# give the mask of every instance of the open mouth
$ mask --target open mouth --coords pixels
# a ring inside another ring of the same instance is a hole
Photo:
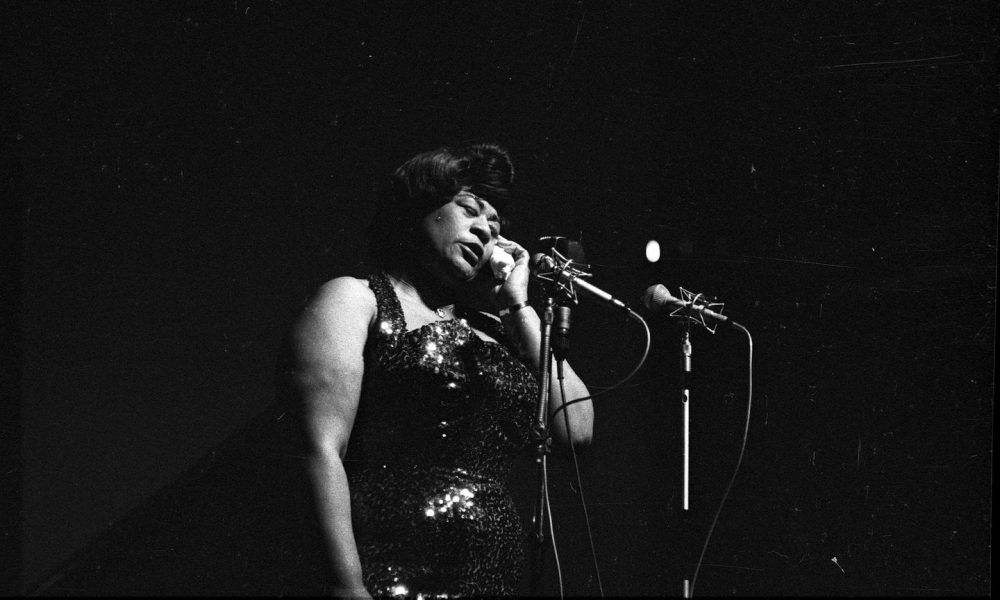
[[[463,254],[467,261],[473,266],[477,266],[481,257],[481,250],[469,244],[463,243],[459,243],[463,250]]]

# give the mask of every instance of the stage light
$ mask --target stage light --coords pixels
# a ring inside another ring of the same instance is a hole
[[[660,246],[657,240],[654,239],[647,242],[645,251],[648,262],[655,263],[659,261],[661,255]]]

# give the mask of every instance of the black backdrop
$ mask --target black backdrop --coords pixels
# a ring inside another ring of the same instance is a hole
[[[297,593],[294,570],[271,562],[263,551],[291,543],[273,516],[283,513],[280,476],[260,472],[268,457],[266,415],[274,394],[271,373],[280,337],[310,291],[333,275],[357,271],[374,183],[411,154],[453,141],[494,140],[513,151],[523,188],[510,236],[525,241],[554,233],[582,239],[597,284],[632,302],[657,282],[717,295],[755,337],[754,395],[745,460],[700,569],[695,595],[983,595],[989,592],[997,191],[994,10],[989,2],[672,2],[628,3],[340,2],[326,4],[236,0],[215,2],[26,3],[10,6],[16,114],[4,145],[15,150],[13,189],[21,238],[21,503],[23,557],[14,589],[46,594]],[[571,462],[552,460],[554,516],[567,595],[679,595],[695,564],[739,452],[747,404],[746,340],[735,334],[693,332],[692,511],[680,509],[679,328],[661,315],[650,315],[654,349],[634,385],[597,402],[596,442],[580,460],[599,573],[597,580]],[[577,308],[572,363],[593,386],[608,385],[629,371],[642,350],[642,331],[595,306]],[[512,484],[527,516],[533,497],[534,471],[526,457]],[[648,238],[661,241],[664,258],[649,265],[642,254]],[[559,593],[551,559],[543,593]]]

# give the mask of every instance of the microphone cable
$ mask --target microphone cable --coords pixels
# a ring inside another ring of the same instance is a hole
[[[645,320],[635,312],[630,311],[630,315],[643,325],[645,333],[645,345],[641,356],[635,367],[623,378],[613,385],[599,392],[569,401],[565,400],[566,396],[564,384],[562,361],[557,361],[557,377],[563,402],[550,416],[545,431],[546,439],[550,436],[552,423],[558,414],[562,411],[570,449],[574,464],[576,477],[594,566],[601,597],[605,598],[596,552],[589,515],[586,503],[577,454],[572,442],[572,435],[567,412],[563,409],[573,404],[601,396],[623,386],[639,372],[647,360],[651,345],[651,332]],[[550,532],[560,588],[560,598],[563,592],[562,574],[557,552],[548,490],[547,465],[543,456],[543,480],[545,489],[544,498],[549,517]]]
[[[584,493],[584,488],[580,471],[576,449],[572,442],[572,433],[568,415],[568,411],[563,411],[563,417],[570,449],[573,461],[587,533],[599,591],[601,598],[605,597],[593,536],[589,514]],[[563,361],[557,361],[557,375],[562,399],[566,397],[563,373]]]
[[[748,353],[748,398],[745,424],[739,456],[732,476],[729,481],[709,529],[696,566],[686,598],[693,598],[696,581],[701,566],[710,540],[722,510],[731,490],[742,463],[747,442],[751,411],[753,382],[753,346],[752,337],[749,331],[738,323],[733,322],[733,326],[741,330],[746,334],[749,348]]]
[[[629,311],[629,315],[640,322],[644,328],[645,334],[645,346],[641,357],[635,367],[623,378],[614,384],[598,392],[568,401],[564,401],[562,405],[556,409],[550,417],[546,429],[546,435],[548,435],[552,420],[555,416],[572,404],[596,398],[604,395],[622,387],[634,377],[641,369],[644,365],[648,357],[651,345],[651,333],[648,325],[644,319],[633,311]]]
[[[551,506],[549,495],[547,463],[545,454],[541,457],[542,463],[542,470],[544,495],[543,500],[548,517],[548,521],[550,533],[550,538],[552,542],[552,548],[557,574],[560,593],[560,598],[564,598],[562,570],[558,552]]]

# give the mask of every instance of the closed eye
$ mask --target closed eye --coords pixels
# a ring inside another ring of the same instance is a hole
[[[468,217],[478,217],[483,209],[483,201],[477,197],[470,194],[467,196],[462,196],[462,200],[459,204],[463,209]],[[495,238],[499,236],[501,229],[501,220],[498,214],[494,212],[488,215],[487,220],[489,224],[492,236]]]

